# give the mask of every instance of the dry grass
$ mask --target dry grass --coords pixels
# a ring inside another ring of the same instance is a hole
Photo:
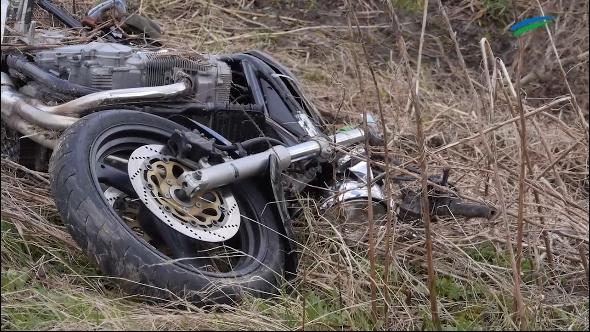
[[[466,197],[480,197],[501,207],[505,213],[495,221],[452,219],[432,222],[433,265],[436,272],[437,304],[443,327],[451,329],[514,329],[518,327],[513,305],[514,279],[518,279],[529,329],[588,329],[588,147],[587,143],[588,99],[588,3],[549,1],[543,4],[545,13],[560,16],[550,30],[566,76],[564,78],[546,31],[539,30],[523,36],[522,106],[526,119],[526,149],[522,149],[519,133],[519,113],[514,66],[516,41],[504,31],[513,18],[508,0],[467,1],[444,3],[453,30],[457,32],[457,51],[437,2],[432,0],[425,32],[418,99],[421,108],[429,172],[439,172],[444,166],[452,169],[451,178]],[[271,300],[249,299],[236,307],[208,312],[185,303],[149,305],[126,296],[89,264],[60,223],[47,190],[47,176],[24,171],[8,161],[2,162],[2,327],[8,329],[30,328],[177,329],[300,329],[304,323],[306,329],[431,329],[427,273],[424,225],[394,222],[392,248],[386,248],[386,224],[378,221],[375,226],[377,305],[381,310],[388,298],[387,316],[371,317],[370,266],[366,225],[352,230],[333,217],[321,214],[316,202],[301,198],[306,211],[296,224],[301,260],[295,291]],[[413,1],[392,0],[409,53],[409,64],[403,61],[389,7],[379,2],[363,1],[355,4],[361,30],[378,89],[371,87],[371,74],[349,19],[346,2],[331,4],[314,0],[272,1],[143,0],[132,7],[162,23],[170,46],[202,52],[231,52],[257,48],[269,52],[297,74],[310,98],[334,126],[362,122],[361,111],[379,112],[378,95],[389,132],[389,154],[405,163],[418,163],[419,151],[404,65],[416,68],[422,7]],[[524,182],[522,261],[520,278],[514,278],[509,247],[517,245],[520,152],[526,150],[528,160]],[[522,17],[540,15],[536,2],[513,1]],[[382,161],[383,151],[374,150],[375,164],[389,167],[392,175],[403,171]],[[390,249],[389,276],[384,275],[384,256]],[[479,41],[484,35],[488,41],[481,52]],[[358,74],[367,85],[359,90]],[[354,58],[359,58],[359,70],[355,69]],[[77,0],[78,10],[87,8]]]

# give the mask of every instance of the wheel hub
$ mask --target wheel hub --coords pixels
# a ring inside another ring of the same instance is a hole
[[[128,172],[133,186],[139,197],[149,210],[167,225],[189,237],[208,242],[221,242],[233,237],[239,229],[240,215],[236,200],[229,190],[225,188],[221,188],[192,197],[187,197],[182,190],[182,182],[178,179],[182,173],[190,170],[174,159],[162,154],[163,145],[146,145],[137,149],[131,154],[128,164]]]

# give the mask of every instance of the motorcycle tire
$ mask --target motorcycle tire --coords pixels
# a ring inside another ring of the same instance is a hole
[[[107,110],[86,116],[65,131],[52,155],[49,168],[52,191],[56,205],[70,233],[91,260],[95,262],[102,272],[118,280],[123,289],[130,293],[144,295],[151,298],[168,299],[183,298],[198,304],[230,304],[240,300],[246,294],[262,297],[267,297],[278,292],[283,276],[286,254],[280,231],[281,220],[276,210],[267,207],[269,201],[255,179],[242,181],[228,187],[235,198],[241,214],[239,232],[230,240],[223,242],[223,246],[244,253],[242,257],[224,257],[232,262],[226,270],[210,268],[222,264],[212,263],[206,268],[190,261],[222,259],[212,256],[203,258],[211,246],[183,235],[156,221],[155,229],[175,233],[171,236],[185,247],[195,251],[194,258],[175,256],[174,248],[177,244],[166,243],[154,229],[154,225],[139,232],[129,224],[106,198],[104,190],[105,186],[97,176],[97,171],[105,161],[102,155],[113,151],[119,156],[145,144],[164,144],[175,129],[187,130],[178,124],[154,115],[135,111],[121,110]],[[140,206],[140,212],[136,217],[144,227],[146,213],[154,217],[145,207]]]

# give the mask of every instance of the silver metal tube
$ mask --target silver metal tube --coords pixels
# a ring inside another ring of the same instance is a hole
[[[358,128],[357,129],[353,129],[330,136],[327,139],[322,137],[317,138],[317,137],[309,141],[288,147],[291,157],[292,162],[329,152],[329,144],[332,143],[339,145],[346,146],[360,142],[364,140],[364,132]]]
[[[48,137],[47,133],[40,128],[28,123],[24,120],[13,113],[13,116],[7,117],[3,117],[1,121],[4,121],[7,126],[17,131],[33,141],[43,146],[53,150],[57,144],[58,140],[54,138]]]
[[[336,143],[334,144],[342,145],[346,146],[361,142],[365,139],[365,135],[362,129],[358,128],[353,129],[338,133],[332,136],[331,137],[330,141]]]
[[[292,162],[311,157],[331,153],[331,149],[330,144],[334,142],[340,145],[350,145],[364,140],[364,132],[360,129],[354,129],[345,132],[339,133],[328,138],[315,138],[307,142],[301,143],[287,148],[282,146],[276,146],[266,151],[256,154],[215,165],[195,171],[185,172],[181,177],[186,194],[191,196],[196,193],[208,191],[215,188],[235,182],[239,180],[254,176],[265,172],[268,165],[270,155],[274,154],[277,158],[280,171],[287,169]]]
[[[183,95],[191,90],[191,84],[186,81],[176,83],[162,86],[110,90],[98,92],[86,95],[66,103],[55,106],[38,105],[40,108],[48,113],[79,116],[81,113],[91,111],[99,108],[126,104],[152,101],[163,100]]]
[[[27,121],[36,124],[45,129],[58,130],[62,130],[67,128],[78,120],[77,118],[69,117],[47,113],[31,105],[24,100],[23,100],[21,95],[3,87],[1,95],[1,101],[2,115],[9,115],[13,113],[17,114]]]
[[[248,156],[243,158],[232,160],[196,171],[186,172],[180,176],[185,192],[191,196],[198,192],[205,192],[215,188],[235,182],[241,179],[252,177],[265,172],[271,155],[276,155],[280,169],[286,169],[290,164],[291,160],[288,148],[279,145],[263,152]]]
[[[15,113],[28,122],[35,124],[45,129],[60,130],[66,129],[78,120],[78,118],[64,115],[80,116],[84,112],[91,111],[102,107],[113,106],[132,103],[161,100],[179,96],[192,90],[190,82],[186,81],[163,86],[110,90],[93,93],[57,106],[47,106],[36,100],[29,99],[24,95],[14,90],[14,85],[7,73],[1,72],[1,96],[2,118],[8,117]]]
[[[307,158],[311,155],[319,155],[322,150],[322,146],[319,141],[315,140],[310,141],[298,144],[292,146],[287,148],[291,157],[291,161],[296,161]]]
[[[2,119],[8,118],[15,114],[28,122],[38,125],[43,128],[46,129],[58,130],[65,129],[78,120],[79,119],[48,113],[32,105],[26,99],[26,97],[14,90],[12,82],[6,73],[1,73],[1,109]]]

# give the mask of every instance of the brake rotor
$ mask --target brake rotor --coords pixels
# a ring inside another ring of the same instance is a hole
[[[133,151],[129,159],[128,172],[133,188],[147,208],[163,222],[177,231],[192,238],[208,242],[221,242],[233,237],[238,231],[241,217],[237,203],[232,193],[226,188],[221,188],[201,194],[191,198],[184,197],[179,176],[188,169],[172,157],[161,154],[164,145],[145,145]]]

